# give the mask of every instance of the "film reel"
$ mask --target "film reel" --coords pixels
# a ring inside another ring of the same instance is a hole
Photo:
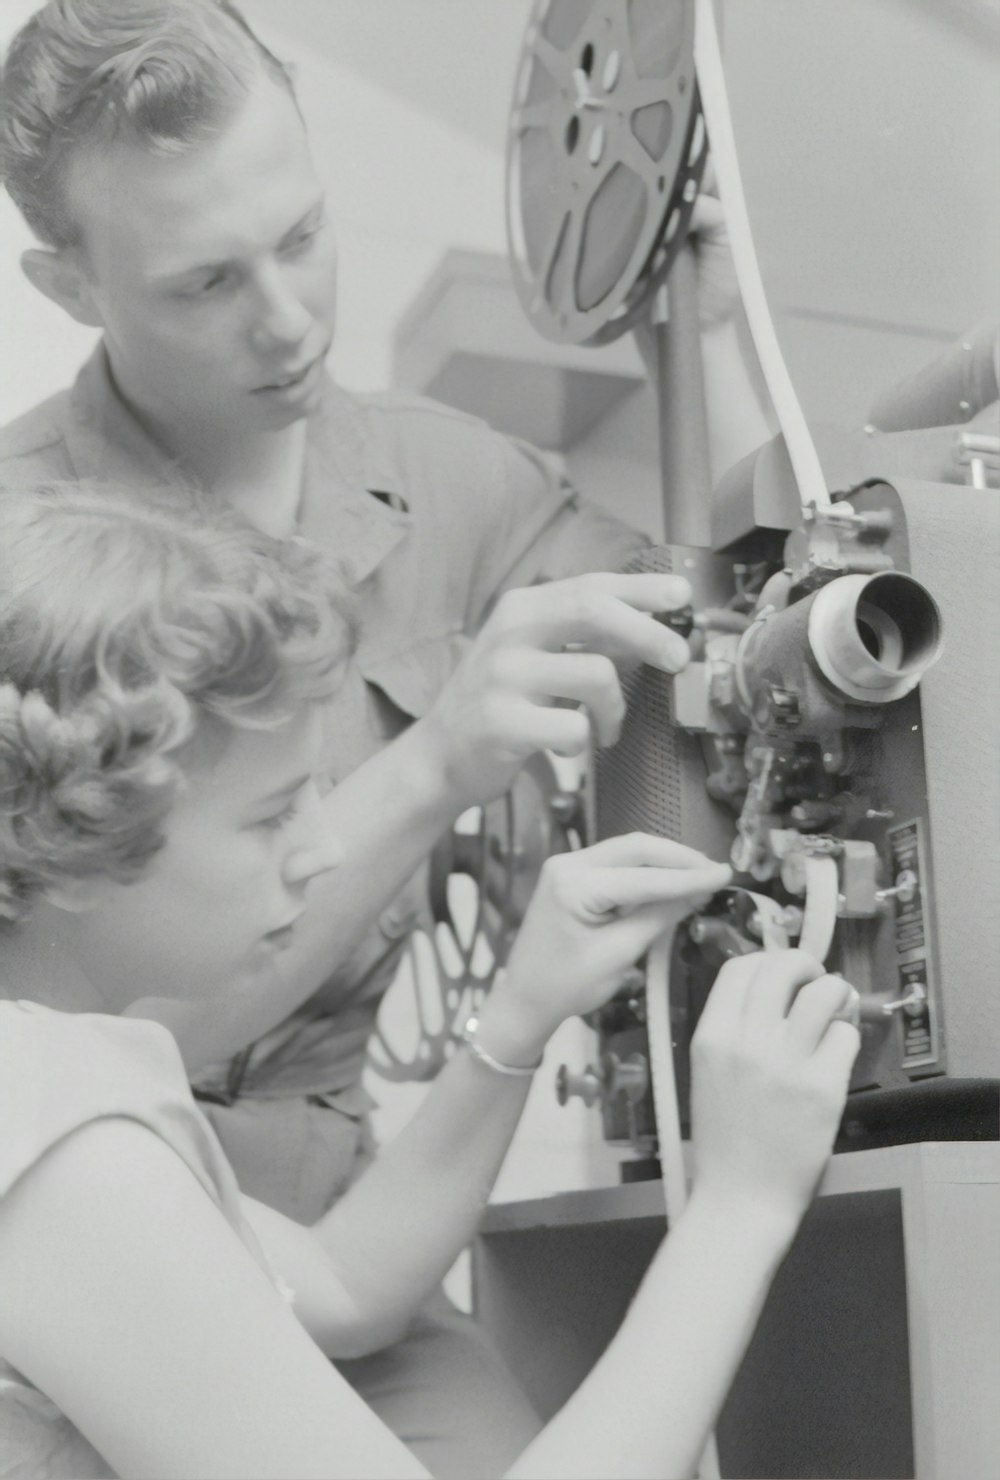
[[[694,70],[694,10],[691,0],[535,0],[518,66],[507,149],[507,225],[513,276],[521,304],[537,331],[560,342],[600,344],[618,337],[648,311],[650,297],[664,281],[685,235],[708,151]]]
[[[410,935],[401,972],[407,996],[410,1021],[391,1035],[379,1021],[369,1047],[369,1063],[384,1078],[394,1081],[424,1081],[437,1074],[454,1048],[465,1021],[485,996],[506,960],[547,856],[581,845],[581,802],[579,794],[560,787],[552,763],[541,753],[528,761],[504,797],[466,813],[437,846],[430,860],[427,917]]]

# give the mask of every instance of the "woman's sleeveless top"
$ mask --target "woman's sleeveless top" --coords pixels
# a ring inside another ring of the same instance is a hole
[[[148,1021],[95,1014],[65,1014],[30,1002],[0,1001],[0,1200],[24,1177],[47,1151],[82,1126],[99,1119],[124,1117],[147,1127],[179,1155],[285,1297],[284,1283],[271,1271],[254,1236],[242,1216],[237,1184],[215,1135],[191,1095],[179,1049],[167,1029]],[[87,1480],[114,1476],[107,1464],[55,1405],[6,1362],[0,1352],[0,1480]],[[12,1275],[10,1271],[0,1273],[0,1284]]]

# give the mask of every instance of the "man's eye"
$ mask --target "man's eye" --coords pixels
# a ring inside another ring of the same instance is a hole
[[[210,295],[226,281],[226,274],[222,272],[217,272],[206,278],[187,285],[180,290],[182,296],[191,299],[196,299]]]

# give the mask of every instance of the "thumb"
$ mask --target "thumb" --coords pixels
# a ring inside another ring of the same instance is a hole
[[[712,195],[700,194],[697,198],[691,214],[691,231],[704,241],[712,243],[725,240],[727,235],[726,220],[722,205],[718,198]]]
[[[590,870],[582,882],[579,903],[581,917],[591,921],[629,912],[646,905],[682,904],[691,905],[695,900],[708,898],[731,884],[732,875],[728,865],[712,863],[693,868],[609,867]]]

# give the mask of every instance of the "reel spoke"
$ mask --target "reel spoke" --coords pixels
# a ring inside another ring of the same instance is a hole
[[[506,959],[535,887],[542,864],[549,855],[581,844],[580,797],[560,789],[552,765],[544,756],[536,756],[524,767],[507,796],[476,810],[471,832],[468,813],[442,841],[432,857],[426,916],[410,936],[399,978],[390,995],[404,1006],[407,1023],[390,1031],[380,1018],[370,1043],[369,1062],[382,1077],[392,1081],[427,1080],[437,1074],[457,1045],[462,1026],[492,986]]]
[[[537,101],[522,105],[516,109],[511,118],[511,129],[521,134],[530,129],[552,129],[555,113],[550,101]]]
[[[531,58],[542,65],[553,82],[559,87],[565,84],[571,79],[572,65],[568,53],[560,49],[545,37],[542,33],[538,32],[529,46]]]

